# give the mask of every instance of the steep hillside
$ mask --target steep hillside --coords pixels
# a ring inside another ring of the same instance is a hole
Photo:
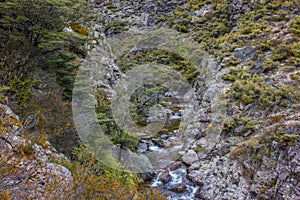
[[[23,22],[36,21],[25,14],[16,17],[23,4],[12,13],[10,1],[1,1],[4,9],[0,12],[1,24],[1,60],[0,102],[8,104],[21,118],[12,113],[9,107],[1,104],[0,139],[2,152],[6,152],[1,158],[0,197],[16,199],[29,198],[42,199],[173,199],[300,199],[300,89],[300,9],[298,0],[276,1],[222,0],[218,1],[204,0],[138,0],[94,0],[84,5],[76,2],[64,12],[58,9],[54,14],[55,25],[42,27],[37,23],[31,28],[20,28]],[[28,36],[27,31],[37,38],[37,45]],[[59,1],[51,0],[50,4],[59,8]],[[37,17],[45,20],[45,16],[37,11]],[[56,15],[63,16],[56,21]],[[57,153],[54,147],[65,155]],[[162,195],[151,189],[157,189]],[[26,10],[29,4],[24,3]]]

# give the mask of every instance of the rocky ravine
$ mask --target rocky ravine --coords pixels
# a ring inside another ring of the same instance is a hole
[[[266,139],[266,149],[264,145],[264,138],[270,137],[264,134],[274,131],[274,127],[280,127],[288,134],[299,134],[299,104],[295,105],[294,109],[288,109],[268,114],[256,107],[252,108],[242,104],[231,104],[226,109],[229,119],[245,115],[251,120],[256,121],[255,132],[250,131],[243,133],[245,123],[234,128],[234,134],[229,136],[222,132],[220,137],[210,137],[205,134],[214,120],[211,97],[212,91],[208,90],[209,85],[228,93],[232,83],[222,81],[220,77],[230,71],[226,66],[232,59],[236,59],[246,68],[249,61],[253,61],[253,66],[251,73],[260,73],[262,62],[259,57],[255,46],[241,46],[232,49],[232,53],[224,55],[221,60],[217,61],[216,71],[211,73],[212,77],[206,76],[204,81],[199,78],[198,83],[202,88],[194,88],[201,102],[196,106],[197,114],[192,117],[184,134],[188,136],[181,141],[185,145],[184,152],[180,152],[179,162],[175,162],[158,170],[157,174],[152,183],[152,187],[159,187],[163,193],[170,199],[298,199],[300,195],[299,174],[300,170],[299,161],[299,136],[294,145],[282,144],[276,137],[271,143]],[[94,10],[99,16],[93,25],[94,30],[105,33],[107,37],[117,33],[129,30],[136,32],[148,30],[165,25],[158,20],[159,15],[166,15],[173,12],[178,5],[184,5],[183,1],[174,0],[169,2],[161,1],[156,2],[150,1],[115,1],[107,2],[95,1],[96,6]],[[248,1],[232,1],[228,7],[230,23],[234,26],[233,30],[238,28],[235,23],[242,16],[256,8]],[[195,16],[201,17],[212,14],[212,5],[208,4],[193,12]],[[146,151],[164,150],[165,145],[151,146]],[[168,145],[168,137],[153,138]],[[204,145],[208,143],[209,139],[214,140],[214,145],[206,149]],[[274,81],[282,82],[281,75],[276,74]],[[112,75],[116,82],[122,73],[118,67],[118,77]],[[117,68],[115,64],[105,65],[111,70]],[[106,87],[111,91],[114,83],[106,83]],[[297,9],[291,9],[291,13],[298,13]],[[281,40],[290,37],[287,33]],[[243,138],[237,135],[244,133]]]
[[[249,61],[252,61],[251,73],[260,73],[262,65],[261,59],[258,55],[258,48],[254,45],[241,45],[237,47],[231,44],[232,51],[217,58],[215,67],[210,75],[203,77],[197,77],[194,89],[199,102],[193,105],[197,113],[188,119],[189,123],[184,130],[175,130],[170,135],[182,134],[186,136],[180,141],[184,147],[175,160],[158,169],[148,187],[158,187],[168,199],[300,199],[300,187],[299,183],[300,175],[300,142],[299,137],[292,141],[289,135],[299,135],[300,129],[299,102],[289,108],[274,110],[270,114],[256,106],[246,105],[242,103],[232,103],[226,104],[227,122],[246,116],[250,122],[255,121],[254,126],[249,126],[246,120],[241,120],[236,123],[230,134],[226,134],[226,130],[216,137],[208,132],[219,119],[214,116],[211,98],[215,92],[208,89],[213,86],[225,93],[230,91],[231,83],[221,80],[222,75],[229,73],[228,63],[236,67],[235,60],[239,60],[243,69],[249,67]],[[2,154],[1,159],[8,160],[7,165],[0,167],[5,169],[13,166],[15,170],[9,174],[1,177],[0,190],[7,187],[12,195],[14,190],[21,190],[26,197],[41,199],[46,196],[50,198],[64,198],[62,191],[66,188],[72,179],[69,171],[61,165],[53,164],[51,160],[64,159],[48,143],[42,144],[46,147],[29,142],[21,137],[22,126],[18,118],[7,106],[1,105],[0,109],[1,115],[0,138]],[[117,1],[95,1],[93,11],[98,17],[93,22],[89,22],[91,36],[95,39],[86,60],[82,60],[82,66],[90,61],[101,62],[100,80],[91,80],[95,86],[102,88],[109,100],[114,98],[115,93],[113,89],[115,84],[124,74],[115,63],[113,53],[109,44],[106,39],[117,33],[130,30],[136,33],[152,30],[161,26],[166,26],[166,22],[161,22],[158,16],[170,14],[179,6],[185,7],[186,1],[177,0],[167,1]],[[230,12],[228,18],[234,30],[239,28],[235,23],[240,17],[254,9],[250,1],[233,0],[228,8]],[[162,135],[150,139],[143,151],[154,152],[167,150],[166,144],[170,143],[168,135]],[[213,6],[209,3],[192,12],[196,19],[206,16],[211,16],[213,12]],[[287,33],[286,27],[280,28],[283,24],[273,23],[271,28],[275,29],[281,40],[298,41]],[[282,71],[273,75],[272,79],[266,81],[269,85],[273,85],[277,82],[291,82]],[[58,191],[47,191],[47,185],[53,182],[59,183]],[[277,131],[278,127],[286,138],[279,138],[271,134]],[[292,17],[298,12],[297,8],[288,11]],[[19,195],[12,198],[23,199]],[[62,196],[52,197],[54,193]],[[270,33],[270,41],[274,39]],[[220,33],[216,31],[216,38]],[[209,143],[214,145],[204,146]],[[269,56],[270,52],[265,55]]]

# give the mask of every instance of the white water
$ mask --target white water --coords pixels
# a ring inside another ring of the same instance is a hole
[[[150,186],[151,187],[155,187],[159,188],[162,192],[167,191],[174,185],[179,184],[184,182],[184,179],[187,173],[186,169],[185,167],[181,167],[177,169],[169,172],[172,178],[170,182],[168,183],[164,183],[158,178],[157,177],[163,172],[158,173],[158,174],[154,179]],[[173,193],[169,196],[167,196],[167,200],[194,200],[195,198],[195,193],[197,190],[199,186],[193,185],[191,185],[184,183],[187,187],[186,191],[182,193]]]

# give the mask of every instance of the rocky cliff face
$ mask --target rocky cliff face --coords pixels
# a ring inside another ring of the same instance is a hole
[[[72,180],[71,172],[63,166],[55,163],[65,159],[64,155],[59,154],[47,141],[39,142],[31,141],[25,138],[22,131],[23,127],[17,115],[6,105],[0,104],[0,133],[1,163],[0,170],[1,168],[0,184],[1,198],[5,198],[5,194],[9,194],[10,198],[17,199],[64,199],[68,198],[64,193],[69,187]]]

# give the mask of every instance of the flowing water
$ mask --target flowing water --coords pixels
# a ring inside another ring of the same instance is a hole
[[[167,98],[163,100],[168,103],[168,107],[172,112],[168,116],[167,120],[165,124],[166,129],[158,134],[156,137],[146,138],[140,139],[139,148],[139,152],[145,154],[149,158],[153,165],[156,170],[156,174],[151,183],[150,187],[159,189],[161,193],[165,195],[167,199],[174,200],[191,200],[195,199],[195,193],[199,187],[194,184],[186,178],[187,170],[185,166],[181,164],[177,167],[168,167],[170,166],[179,159],[180,155],[178,153],[183,147],[182,141],[181,134],[179,130],[179,126],[182,119],[182,111],[190,104],[186,103],[177,103],[172,99]],[[164,180],[164,181],[159,178],[164,172],[169,177],[168,181]],[[151,121],[151,119],[146,121]]]

